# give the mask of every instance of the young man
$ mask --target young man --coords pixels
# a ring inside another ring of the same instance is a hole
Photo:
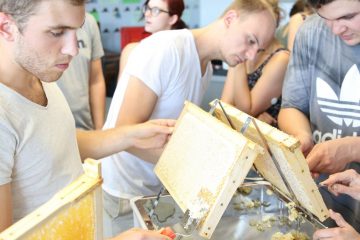
[[[122,74],[115,92],[104,127],[106,129],[129,124],[140,123],[156,118],[177,118],[183,109],[184,100],[188,100],[196,104],[200,104],[212,75],[212,67],[210,62],[213,58],[223,60],[231,66],[235,66],[247,59],[253,59],[259,50],[265,48],[272,37],[276,27],[276,18],[269,3],[265,0],[234,0],[223,15],[213,23],[203,28],[191,30],[186,29],[180,30],[163,31],[156,33],[142,41],[132,52]],[[131,149],[133,150],[113,155],[105,159],[103,166],[104,190],[105,226],[112,226],[106,234],[115,235],[119,232],[132,226],[133,222],[129,199],[135,196],[157,194],[161,187],[159,181],[153,172],[154,163],[158,158],[159,154]],[[140,101],[137,96],[143,96]],[[168,14],[164,12],[160,14]]]
[[[72,58],[78,53],[76,31],[83,24],[85,15],[85,0],[44,0],[40,1],[26,0],[0,0],[0,145],[0,232],[48,200],[58,191],[79,176],[82,171],[81,160],[87,157],[100,158],[131,147],[148,148],[162,147],[172,130],[173,121],[167,120],[150,122],[140,125],[123,127],[105,131],[94,131],[90,132],[80,131],[76,133],[74,120],[64,97],[55,82],[67,68]],[[129,239],[132,235],[136,239],[165,239],[161,234],[135,231],[122,239]]]
[[[86,130],[101,129],[103,126],[105,118],[105,91],[106,93],[105,82],[102,69],[101,57],[104,55],[100,34],[97,23],[93,16],[88,13],[86,13],[84,25],[79,29],[77,31],[77,39],[79,53],[71,62],[68,68],[57,82],[65,97],[69,104],[72,113],[75,119],[76,128],[78,128]]]
[[[306,21],[297,34],[292,56],[285,79],[283,90],[282,108],[279,115],[279,125],[281,129],[297,137],[300,141],[311,171],[316,175],[323,173],[335,173],[347,167],[359,170],[360,152],[360,90],[360,76],[359,72],[360,60],[360,0],[310,0],[309,3],[317,9],[317,14]],[[344,215],[345,219],[359,231],[360,227],[360,217],[358,211],[360,204],[348,197],[340,196],[332,199],[332,195],[324,191],[323,196],[328,206]],[[321,176],[320,181],[327,176]]]

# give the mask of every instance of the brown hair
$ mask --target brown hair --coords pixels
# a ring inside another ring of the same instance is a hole
[[[335,0],[309,0],[308,3],[315,8],[319,8],[323,5],[325,5],[334,1]]]
[[[29,17],[35,13],[37,8],[41,2],[46,1],[55,1],[53,0],[0,0],[0,12],[3,12],[7,14],[11,15],[18,25],[20,31],[22,31],[24,28]],[[86,0],[65,0],[76,6],[80,6],[85,4]]]
[[[312,11],[311,8],[310,4],[305,0],[297,0],[292,7],[289,13],[289,15],[290,17],[296,14],[296,13],[303,12],[307,12]]]
[[[330,3],[334,1],[337,1],[335,0],[308,0],[307,2],[313,7],[317,9],[321,8],[322,6]]]
[[[184,21],[181,18],[183,12],[185,8],[185,6],[183,0],[166,0],[166,1],[168,5],[168,9],[170,13],[170,16],[175,15],[179,16],[177,21],[173,26],[172,24],[172,29],[179,29],[188,28]]]

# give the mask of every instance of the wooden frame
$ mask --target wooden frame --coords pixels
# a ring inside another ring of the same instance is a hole
[[[293,137],[259,120],[255,120],[261,132],[264,136],[274,156],[279,163],[282,171],[290,186],[301,206],[309,211],[317,217],[320,221],[324,221],[329,217],[329,213],[316,184],[312,177],[306,161],[300,149],[300,142]],[[289,191],[285,185],[270,155],[267,151],[264,155],[259,155],[253,164],[264,178],[270,182],[282,192],[291,198]],[[240,130],[250,116],[230,105],[221,103],[236,129]],[[250,123],[249,128],[245,131],[244,135],[253,141],[263,146],[263,143],[253,123]],[[215,110],[216,117],[227,124],[229,124],[220,106],[218,104]],[[209,104],[214,105],[214,101]]]
[[[51,199],[36,210],[17,222],[0,234],[0,240],[41,239],[76,239],[78,240],[103,239],[102,218],[102,193],[101,184],[102,182],[100,161],[87,159],[84,164],[85,173],[68,186],[59,192]]]
[[[161,156],[155,168],[155,172],[158,177],[182,210],[184,212],[189,209],[190,215],[199,220],[199,224],[197,228],[199,235],[206,238],[210,238],[221,217],[229,203],[238,186],[242,183],[258,154],[262,153],[263,149],[256,144],[230,128],[212,116],[191,103],[186,102],[185,107],[178,120],[173,134],[169,142]]]

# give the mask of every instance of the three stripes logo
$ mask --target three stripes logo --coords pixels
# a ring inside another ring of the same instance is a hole
[[[344,79],[343,83],[341,87],[340,96],[338,96],[334,91],[325,81],[318,77],[316,81],[317,93],[317,101],[320,107],[321,111],[325,113],[328,118],[333,122],[339,126],[343,126],[350,127],[360,127],[360,75],[359,70],[355,64],[349,69]]]

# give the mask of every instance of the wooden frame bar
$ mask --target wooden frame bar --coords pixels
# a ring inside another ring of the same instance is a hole
[[[194,215],[200,218],[197,230],[201,237],[210,238],[213,232],[236,190],[242,183],[257,156],[261,153],[263,153],[263,149],[242,135],[231,129],[220,121],[191,103],[186,102],[180,117],[177,122],[174,132],[155,168],[155,172],[158,177],[182,210],[184,212],[189,209],[190,215]]]
[[[103,239],[103,231],[102,227],[103,223],[102,214],[102,193],[101,184],[102,182],[100,161],[87,159],[84,164],[85,173],[68,186],[59,192],[51,199],[36,210],[14,224],[0,234],[0,240],[20,240],[25,239],[29,240],[36,239],[79,239],[89,240],[94,239],[96,240]]]
[[[279,162],[281,170],[284,174],[290,186],[301,206],[309,211],[317,217],[321,221],[326,220],[329,216],[329,212],[315,183],[312,177],[306,161],[300,149],[300,142],[293,137],[259,120],[255,120],[266,140],[274,156]],[[291,198],[290,194],[283,181],[270,155],[266,151],[265,155],[259,155],[253,164],[264,178],[270,182],[282,192]],[[225,110],[237,130],[240,130],[250,116],[230,105],[222,103]],[[262,141],[254,125],[250,123],[249,127],[244,134],[248,138],[262,146]],[[217,106],[215,110],[215,116],[227,125],[228,122],[220,106]],[[213,101],[210,105],[214,103]]]

